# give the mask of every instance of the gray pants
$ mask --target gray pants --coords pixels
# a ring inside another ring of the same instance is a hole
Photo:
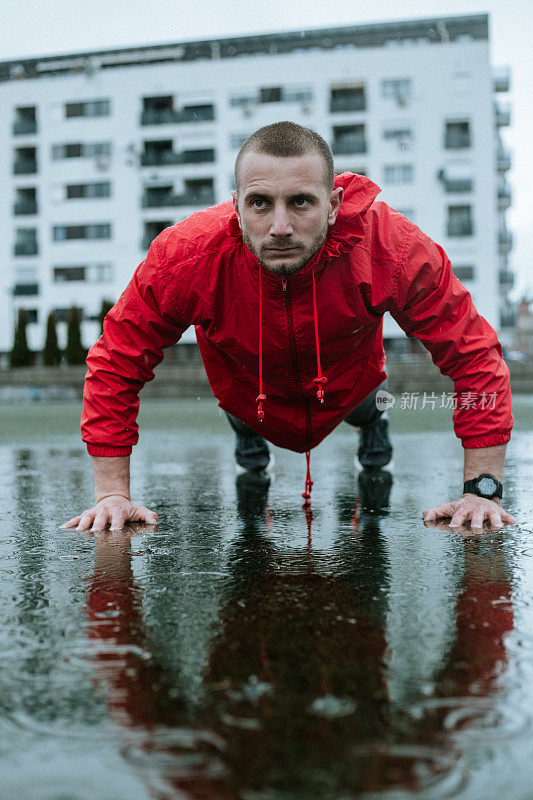
[[[377,408],[375,398],[378,390],[387,390],[387,379],[373,391],[352,411],[347,416],[344,421],[349,424],[355,427],[362,427],[374,425],[382,416],[384,412]],[[259,437],[260,435],[246,425],[237,418],[225,412],[231,426],[235,432],[247,438]]]

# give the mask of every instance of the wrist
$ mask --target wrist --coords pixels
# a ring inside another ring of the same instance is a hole
[[[110,491],[112,492],[99,493],[95,493],[95,502],[96,504],[100,502],[105,499],[113,497],[121,497],[125,499],[131,503],[131,498],[128,493],[124,493],[119,491]]]

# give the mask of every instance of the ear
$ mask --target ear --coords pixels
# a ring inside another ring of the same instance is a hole
[[[341,205],[343,200],[344,192],[343,187],[338,187],[332,191],[330,197],[330,207],[328,215],[328,225],[331,226],[335,223]]]
[[[242,231],[242,228],[239,209],[238,202],[238,196],[236,191],[232,191],[231,193],[233,204],[234,210],[237,217],[238,223]]]

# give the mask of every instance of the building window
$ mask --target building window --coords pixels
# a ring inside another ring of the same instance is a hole
[[[414,179],[414,169],[413,165],[407,164],[401,165],[386,165],[384,168],[384,182],[388,184],[399,184],[412,183]]]
[[[17,148],[15,151],[15,159],[13,167],[13,171],[15,175],[35,174],[38,170],[37,163],[37,149],[34,147],[27,147],[23,148]]]
[[[53,240],[57,241],[87,239],[111,239],[111,223],[104,223],[102,224],[76,225],[53,226]]]
[[[34,296],[39,295],[39,291],[40,291],[38,283],[16,283],[13,289],[13,296]]]
[[[230,134],[230,147],[233,149],[239,149],[249,137],[250,134]]]
[[[267,87],[265,88],[260,88],[259,93],[259,102],[264,103],[281,102],[283,99],[283,91],[282,87]]]
[[[366,107],[365,86],[363,85],[347,87],[332,88],[330,98],[330,113],[352,112],[365,111]]]
[[[381,82],[382,97],[396,100],[398,105],[406,105],[409,101],[412,95],[413,84],[411,79],[406,78],[402,79],[386,79]]]
[[[473,236],[472,207],[469,205],[463,205],[459,206],[448,206],[447,235],[452,237]]]
[[[467,119],[463,121],[447,121],[445,124],[445,149],[456,149],[471,148],[471,138],[470,123]]]
[[[104,100],[99,100],[91,101],[66,103],[65,108],[65,115],[67,118],[78,117],[87,117],[110,116],[110,100],[106,99]]]
[[[403,151],[411,149],[413,142],[413,132],[410,127],[399,125],[392,125],[384,128],[383,133],[383,139],[386,141],[391,141],[396,143],[399,149]]]
[[[95,143],[73,143],[52,145],[52,160],[60,160],[70,158],[111,156],[112,147],[111,142],[97,142]]]
[[[335,155],[366,153],[367,149],[364,123],[359,125],[335,126],[333,129],[333,135],[332,150]]]
[[[113,269],[111,264],[107,263],[98,263],[94,264],[69,266],[59,266],[53,268],[53,279],[55,283],[72,282],[81,282],[86,281],[90,283],[108,283],[112,281],[113,277]]]
[[[152,221],[144,223],[144,233],[141,242],[141,249],[148,250],[153,240],[166,228],[172,225],[172,220],[164,220],[162,221]]]
[[[16,117],[13,126],[13,135],[28,134],[33,134],[37,132],[36,107],[34,106],[25,106],[21,107],[17,107],[15,110]]]
[[[475,279],[475,270],[474,266],[453,266],[453,272],[458,279],[462,281]]]
[[[24,308],[26,315],[26,320],[28,324],[34,324],[38,322],[38,310],[34,308]]]
[[[38,255],[37,228],[16,228],[16,239],[14,247],[14,255],[18,256],[21,255],[27,256],[32,255]]]
[[[27,215],[36,214],[38,211],[37,196],[35,187],[17,187],[17,194],[13,209],[14,215]]]
[[[106,198],[111,196],[111,184],[108,182],[94,182],[96,183],[78,184],[66,185],[66,195],[67,199],[78,199],[101,198]]]

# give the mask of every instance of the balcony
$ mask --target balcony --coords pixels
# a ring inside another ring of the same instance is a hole
[[[168,194],[157,194],[153,195],[147,194],[143,195],[142,204],[142,208],[155,208],[181,206],[201,206],[203,207],[215,204],[215,194],[213,189],[199,192],[191,192],[180,195]]]
[[[441,169],[436,175],[447,193],[467,193],[473,191],[473,180],[467,177],[461,178],[455,178],[447,177],[445,170]]]
[[[215,161],[215,153],[214,149],[201,149],[197,150],[190,150],[177,153],[171,150],[158,152],[154,151],[146,152],[141,154],[141,165],[151,167],[160,167],[170,165],[197,164],[202,163],[210,163]]]
[[[511,159],[510,152],[503,148],[499,148],[497,154],[497,170],[500,172],[504,172],[510,170],[511,166]]]
[[[37,123],[35,119],[27,119],[22,118],[15,120],[13,126],[13,135],[33,134],[37,133]]]
[[[38,213],[38,209],[37,200],[21,200],[14,203],[13,210],[14,215],[30,215]]]
[[[141,117],[141,125],[150,125],[176,123],[182,123],[206,121],[211,121],[215,119],[215,114],[214,107],[210,105],[185,108],[179,111],[168,109],[153,109],[143,111]]]
[[[40,288],[38,283],[20,283],[14,285],[13,290],[13,296],[37,296],[40,292]]]
[[[495,70],[493,78],[493,87],[495,92],[510,92],[510,69],[506,67]]]
[[[33,174],[37,173],[37,159],[20,159],[15,161],[13,169],[15,175],[22,175]]]
[[[510,188],[506,187],[500,187],[498,190],[498,206],[499,210],[505,210],[509,208],[512,200],[512,196]]]
[[[499,250],[500,254],[504,254],[508,253],[512,249],[513,243],[512,235],[510,231],[504,230],[499,232],[498,237]]]
[[[38,245],[36,241],[17,241],[14,245],[14,256],[29,256],[38,255]]]
[[[515,280],[515,276],[513,272],[509,270],[499,270],[499,282],[500,286],[504,286],[508,289],[511,289],[514,285]]]
[[[515,325],[516,317],[515,313],[511,311],[511,312],[500,313],[500,324],[502,328],[513,328]]]
[[[366,139],[362,138],[355,138],[350,139],[334,141],[332,145],[332,151],[334,155],[342,155],[363,154],[367,152],[367,146]]]
[[[366,101],[364,93],[357,93],[359,94],[347,95],[332,95],[330,101],[330,113],[341,113],[360,112],[366,110]]]
[[[511,117],[510,110],[509,108],[505,108],[498,104],[495,104],[495,109],[496,123],[497,127],[505,127],[510,125]]]

